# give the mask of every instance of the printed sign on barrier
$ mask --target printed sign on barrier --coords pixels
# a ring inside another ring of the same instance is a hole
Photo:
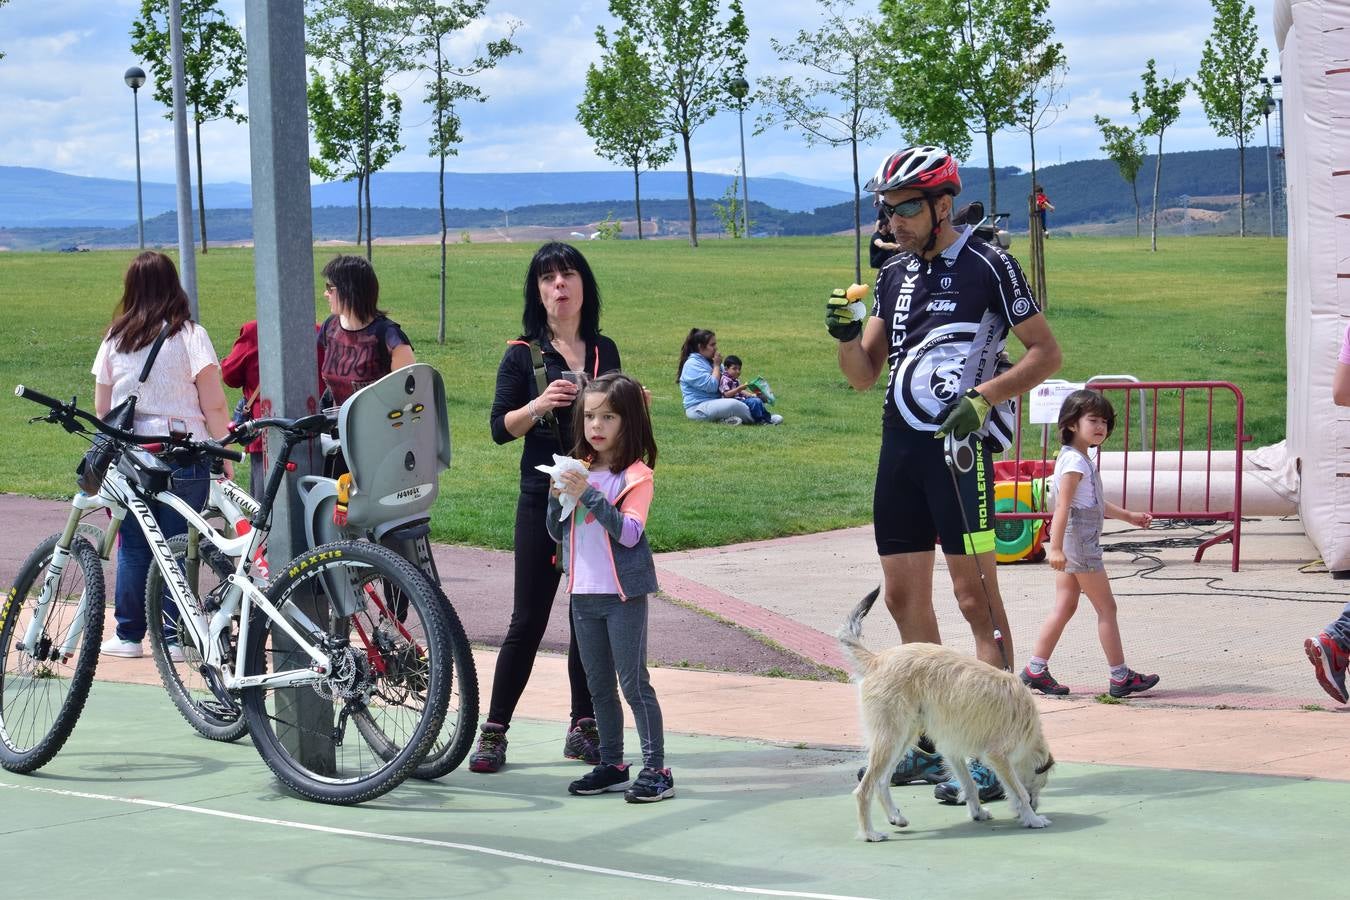
[[[1065,398],[1075,391],[1082,389],[1085,384],[1052,379],[1044,382],[1030,392],[1029,421],[1033,424],[1052,425],[1057,424],[1060,410]]]

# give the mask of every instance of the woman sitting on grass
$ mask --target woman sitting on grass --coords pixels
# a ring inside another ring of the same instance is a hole
[[[681,390],[686,417],[697,421],[718,422],[733,426],[752,422],[752,412],[742,400],[722,396],[720,385],[722,358],[717,346],[716,336],[712,331],[694,328],[690,331],[683,344],[677,371],[677,381]]]

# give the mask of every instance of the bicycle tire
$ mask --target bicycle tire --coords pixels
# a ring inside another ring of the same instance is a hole
[[[412,773],[412,777],[422,780],[431,780],[445,776],[457,768],[467,756],[477,736],[479,708],[478,680],[471,645],[457,613],[439,585],[427,577],[428,582],[446,613],[446,640],[449,653],[450,675],[449,701],[442,726],[423,760]]]
[[[322,642],[333,663],[320,681],[292,686],[247,687],[241,693],[250,734],[261,756],[280,781],[298,795],[317,802],[351,805],[377,798],[404,781],[420,763],[441,728],[448,699],[450,674],[447,668],[445,609],[421,574],[404,559],[377,544],[339,540],[307,551],[282,567],[267,593],[269,601],[284,612],[290,604],[311,609],[310,617],[324,633]],[[245,676],[266,674],[271,658],[292,652],[284,644],[273,644],[278,632],[270,618],[259,613],[250,624]],[[338,616],[330,599],[335,590],[354,590],[363,602],[355,616]],[[353,741],[345,724],[353,717],[362,722]],[[276,670],[302,668],[302,661],[283,659]],[[396,615],[372,615],[369,606],[375,602]],[[383,753],[370,746],[368,733],[382,737]]]
[[[41,768],[58,753],[74,729],[90,694],[104,627],[105,588],[100,557],[86,539],[76,536],[36,647],[42,648],[39,655],[54,655],[58,644],[83,614],[76,648],[70,656],[38,660],[29,650],[19,648],[40,596],[45,575],[61,535],[56,533],[39,544],[22,564],[0,613],[0,766],[11,772],[28,773]],[[78,599],[72,602],[73,590],[79,590]]]
[[[199,734],[213,741],[235,742],[247,733],[247,723],[237,706],[232,710],[225,708],[200,673],[203,657],[201,649],[195,645],[192,631],[183,625],[175,610],[164,607],[168,598],[158,566],[151,565],[146,584],[146,606],[147,636],[159,676],[172,702],[182,716]],[[195,595],[200,598],[234,572],[234,567],[226,556],[203,537],[199,542],[200,561],[197,572],[191,572],[185,565],[188,542],[188,535],[178,535],[167,540]],[[184,657],[184,662],[175,662],[169,657],[165,629],[173,630]],[[224,660],[233,661],[235,624],[221,638]],[[211,583],[202,585],[203,576],[211,578]],[[163,621],[164,627],[154,626]]]

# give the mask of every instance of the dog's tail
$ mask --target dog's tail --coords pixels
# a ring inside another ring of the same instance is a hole
[[[876,654],[864,646],[861,641],[862,620],[870,611],[879,595],[880,587],[874,589],[855,606],[845,624],[836,634],[844,652],[853,659],[860,674],[868,669]]]

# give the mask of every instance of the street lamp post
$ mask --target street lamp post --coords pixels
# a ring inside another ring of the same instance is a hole
[[[738,102],[738,119],[740,134],[741,168],[743,195],[743,228],[746,238],[750,237],[748,214],[748,174],[746,167],[744,132],[743,122],[744,100],[749,91],[750,85],[744,77],[738,76],[728,81],[728,91]]]
[[[138,90],[146,82],[146,75],[141,68],[134,66],[127,69],[124,75],[124,81],[133,90],[133,104],[136,162],[138,245],[141,250],[145,248],[144,234],[141,171],[141,164],[139,144]]]
[[[1272,239],[1275,235],[1274,212],[1273,200],[1274,192],[1270,150],[1270,131],[1269,127],[1270,115],[1276,111],[1276,103],[1269,93],[1264,97],[1263,112],[1265,120],[1266,156],[1267,165],[1269,234]]]

